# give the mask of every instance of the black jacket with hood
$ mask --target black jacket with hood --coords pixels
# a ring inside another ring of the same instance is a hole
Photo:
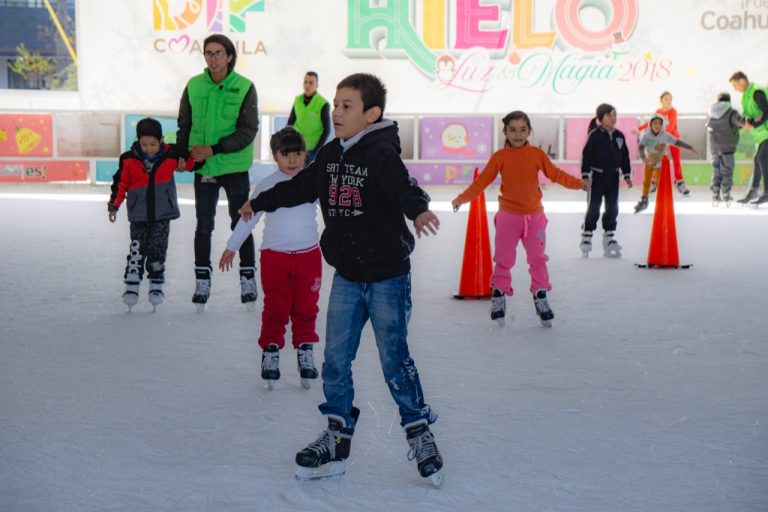
[[[280,183],[251,200],[252,210],[270,212],[282,207],[290,207],[319,200],[325,226],[320,243],[325,260],[347,280],[369,282],[384,280],[406,274],[410,271],[410,255],[415,245],[415,240],[406,223],[405,217],[412,220],[428,209],[429,197],[409,174],[400,156],[400,143],[397,124],[388,120],[382,120],[370,126],[365,130],[343,144],[337,137],[320,149],[314,162],[290,180]]]

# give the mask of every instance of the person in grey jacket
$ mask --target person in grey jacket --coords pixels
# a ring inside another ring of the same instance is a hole
[[[706,122],[709,146],[711,154],[712,172],[711,190],[713,194],[712,198],[713,204],[717,205],[722,200],[729,204],[732,200],[731,192],[735,162],[734,155],[739,139],[739,130],[744,124],[744,118],[731,106],[729,93],[722,92],[717,95],[717,101],[712,105]]]

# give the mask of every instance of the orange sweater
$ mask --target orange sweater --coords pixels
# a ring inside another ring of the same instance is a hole
[[[470,202],[476,197],[501,173],[501,183],[499,201],[500,209],[515,214],[529,215],[543,211],[542,196],[537,173],[541,170],[547,178],[568,188],[581,189],[582,181],[554,165],[543,150],[526,143],[522,148],[505,147],[493,154],[482,172],[474,182],[456,198],[463,204]]]

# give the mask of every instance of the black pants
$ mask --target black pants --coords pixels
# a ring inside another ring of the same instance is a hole
[[[210,178],[211,182],[204,182],[201,174],[195,174],[194,182],[195,202],[197,224],[194,238],[195,266],[206,267],[211,267],[211,239],[214,228],[214,222],[219,196],[219,189],[224,188],[228,202],[228,211],[231,221],[229,229],[233,230],[239,219],[238,209],[249,199],[250,187],[248,172],[242,172]],[[239,250],[240,262],[240,267],[255,267],[255,251],[253,237],[250,233]]]
[[[753,173],[750,182],[750,188],[756,192],[757,192],[762,178],[764,187],[764,194],[768,194],[768,139],[759,144],[754,158]]]
[[[583,226],[583,230],[591,232],[595,230],[600,213],[600,209],[604,198],[605,202],[605,210],[602,216],[602,226],[604,231],[616,231],[618,211],[619,173],[615,171],[605,173],[593,173],[590,193],[588,207]]]
[[[164,274],[170,227],[170,220],[152,222],[130,222],[130,229],[131,245],[127,259],[127,263],[124,278],[131,272],[139,273],[139,280],[143,278],[145,265],[150,280],[160,283],[164,282]]]

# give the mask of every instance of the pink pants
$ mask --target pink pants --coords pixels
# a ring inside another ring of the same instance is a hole
[[[495,228],[495,249],[494,260],[495,264],[490,283],[491,288],[497,288],[501,290],[507,295],[513,295],[513,289],[511,285],[511,271],[515,264],[517,245],[521,239],[526,252],[531,280],[530,292],[535,293],[538,289],[551,290],[551,286],[546,265],[548,258],[545,253],[546,241],[546,228],[548,221],[543,212],[527,215],[515,214],[500,210],[496,215],[494,220]]]
[[[300,344],[318,342],[319,338],[315,329],[322,269],[321,254],[319,246],[308,251],[292,253],[263,250],[261,254],[261,277],[264,296],[261,333],[258,343],[261,348],[273,343],[283,349],[286,325],[291,321],[293,347],[297,348]]]

